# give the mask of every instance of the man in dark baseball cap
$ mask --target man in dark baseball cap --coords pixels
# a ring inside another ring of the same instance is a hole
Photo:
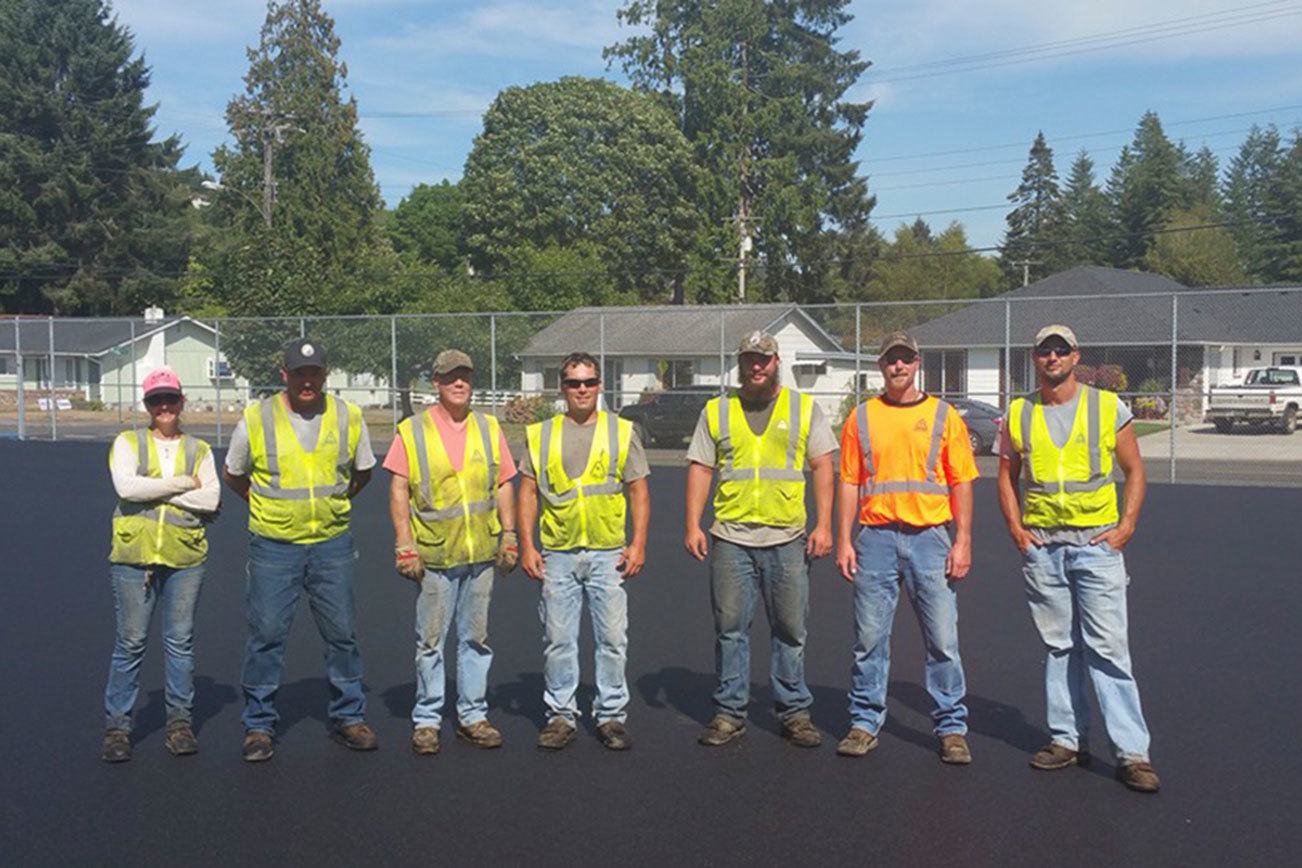
[[[325,347],[316,341],[308,339],[298,339],[288,344],[285,348],[282,365],[285,370],[291,372],[308,367],[315,367],[325,370],[328,366]]]

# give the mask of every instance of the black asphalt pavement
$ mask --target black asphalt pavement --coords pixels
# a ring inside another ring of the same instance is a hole
[[[654,517],[646,572],[630,582],[630,753],[607,753],[585,727],[576,743],[557,755],[533,747],[543,717],[538,588],[518,571],[497,583],[491,616],[490,716],[506,736],[502,750],[482,752],[456,742],[446,721],[443,752],[433,758],[412,756],[407,744],[414,677],[413,586],[393,574],[383,472],[356,503],[359,629],[378,753],[355,754],[328,741],[322,647],[305,603],[294,625],[279,704],[284,718],[274,760],[257,766],[241,762],[239,670],[245,633],[242,606],[247,539],[243,503],[228,493],[216,525],[196,627],[198,756],[177,759],[164,751],[161,643],[156,619],[145,665],[131,762],[111,767],[98,761],[104,683],[113,636],[113,609],[105,558],[113,501],[103,444],[0,442],[4,599],[0,614],[4,709],[0,741],[0,865],[84,864],[679,864],[1156,865],[1295,864],[1302,837],[1297,820],[1299,763],[1293,724],[1299,719],[1302,595],[1296,490],[1153,485],[1130,556],[1132,649],[1164,790],[1154,797],[1131,793],[1116,782],[1101,725],[1093,735],[1094,767],[1047,773],[1029,770],[1027,755],[1043,743],[1042,653],[1022,597],[1018,557],[1002,531],[991,482],[979,482],[973,574],[962,585],[960,634],[969,687],[972,766],[948,767],[938,762],[921,675],[919,630],[906,603],[896,620],[889,718],[877,751],[858,761],[835,756],[835,739],[844,734],[851,637],[851,589],[825,560],[813,570],[807,667],[816,723],[829,734],[821,750],[794,749],[779,738],[767,681],[767,630],[760,616],[754,630],[752,726],[743,740],[720,749],[699,748],[694,738],[711,713],[713,650],[706,572],[681,549],[683,471],[656,467],[652,487]],[[584,625],[584,685],[591,685],[591,639]]]

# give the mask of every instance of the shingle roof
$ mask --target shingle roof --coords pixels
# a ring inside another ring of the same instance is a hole
[[[1148,345],[1170,343],[1172,332],[1172,294],[1178,295],[1177,342],[1192,343],[1302,343],[1302,291],[1236,293],[1204,294],[1163,276],[1094,266],[1083,266],[1053,275],[1030,285],[928,321],[910,330],[921,346],[934,348],[995,347],[1005,344],[1005,307],[1010,311],[1011,342],[1023,347],[1043,325],[1057,321],[1071,326],[1083,345]]]
[[[138,339],[189,317],[170,317],[160,321],[147,321],[143,319],[116,319],[112,320],[68,318],[54,318],[54,350],[56,355],[96,355],[131,340],[132,329]],[[45,355],[49,353],[50,320],[37,318],[23,318],[18,320],[22,355]],[[0,320],[0,352],[13,354],[15,347],[15,331],[13,319]]]
[[[522,357],[559,357],[580,349],[596,354],[603,330],[606,355],[663,357],[684,356],[715,356],[720,352],[722,320],[722,345],[727,353],[733,353],[744,335],[755,330],[775,330],[784,320],[794,317],[830,351],[841,350],[837,342],[795,304],[753,304],[721,307],[673,306],[650,308],[581,308],[563,315],[533,336],[520,353]]]

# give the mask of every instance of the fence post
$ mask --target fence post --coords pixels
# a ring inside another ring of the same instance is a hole
[[[725,310],[721,305],[719,313],[720,320],[719,329],[719,361],[720,365],[719,380],[719,393],[721,397],[726,394],[726,374],[725,367],[726,345],[725,322]]]
[[[223,410],[222,399],[221,336],[220,330],[221,320],[217,319],[215,323],[214,351],[215,357],[214,365],[216,377],[215,395],[216,413],[216,445],[219,449],[222,445],[222,414]]]
[[[55,385],[55,359],[54,336],[54,319],[52,315],[48,319],[48,353],[49,373],[48,387],[50,404],[49,409],[51,428],[51,439],[57,442],[57,419]]]
[[[26,439],[25,396],[24,384],[25,374],[25,368],[21,346],[21,340],[20,317],[14,316],[16,375],[16,394],[18,437],[20,441]]]
[[[1175,483],[1176,479],[1176,397],[1177,375],[1178,319],[1178,295],[1172,292],[1171,321],[1170,386],[1170,400],[1168,408],[1169,424],[1169,483]]]
[[[139,382],[137,372],[137,354],[134,319],[129,321],[130,339],[128,345],[131,356],[131,363],[132,383],[128,394],[132,399],[132,406],[131,419],[133,431],[138,428],[138,415],[136,411],[136,394],[134,390],[138,388]]]
[[[1013,396],[1012,377],[1011,342],[1011,312],[1012,304],[1011,299],[1005,299],[1004,346],[1004,367],[1005,371],[1004,384],[1004,392],[1002,406],[1006,409],[1010,404]]]
[[[860,402],[861,360],[861,315],[862,305],[859,301],[855,303],[855,363],[853,391],[855,398],[856,407]]]
[[[299,317],[299,335],[300,339],[304,339],[306,336],[305,317]]]
[[[493,416],[497,416],[498,387],[497,380],[496,349],[496,318],[495,313],[489,313],[490,325],[490,384],[491,400],[490,404]]]
[[[391,376],[390,385],[393,427],[396,437],[396,429],[399,421],[398,398],[398,367],[397,354],[396,315],[391,315]]]

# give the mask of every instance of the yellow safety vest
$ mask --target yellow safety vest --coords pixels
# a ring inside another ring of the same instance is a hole
[[[497,482],[501,462],[499,426],[495,417],[473,412],[468,417],[462,471],[455,471],[437,425],[426,411],[404,420],[397,427],[407,455],[410,523],[415,542],[425,564],[434,568],[448,568],[491,560],[495,556],[497,539],[501,529],[496,502]]]
[[[540,534],[544,548],[555,551],[579,548],[606,549],[622,548],[626,543],[625,523],[626,503],[623,491],[623,474],[630,446],[633,428],[631,422],[606,412],[598,412],[586,469],[577,480],[568,478],[562,460],[562,428],[565,416],[558,415],[547,421],[530,425],[526,430],[528,447],[543,503],[540,519]]]
[[[1009,433],[1012,446],[1022,457],[1024,488],[1023,520],[1026,525],[1037,527],[1094,527],[1117,522],[1119,517],[1116,487],[1112,479],[1113,459],[1116,443],[1117,394],[1081,384],[1073,428],[1066,445],[1060,449],[1050,436],[1040,395],[1014,399],[1009,410]]]
[[[803,527],[806,522],[804,469],[808,436],[813,412],[813,399],[785,387],[778,393],[766,431],[757,437],[746,421],[740,399],[735,395],[711,399],[706,405],[707,423],[717,449],[718,481],[714,497],[714,515],[718,521],[751,523],[777,527]]]
[[[162,565],[179,569],[204,563],[208,548],[203,522],[197,514],[162,501],[136,502],[120,499],[113,515],[112,525],[113,537],[109,560],[113,563],[137,565]],[[147,430],[122,432],[118,437],[126,439],[138,453],[137,475],[162,479],[161,465],[152,434]],[[182,435],[174,466],[174,476],[196,475],[200,464],[211,449],[206,442],[187,435]]]
[[[290,423],[283,392],[248,406],[244,412],[252,466],[249,499],[249,531],[272,540],[302,544],[323,542],[341,535],[348,529],[351,502],[347,495],[351,478],[354,458],[361,434],[362,416],[360,408],[327,394],[317,443],[312,451],[304,451]]]

